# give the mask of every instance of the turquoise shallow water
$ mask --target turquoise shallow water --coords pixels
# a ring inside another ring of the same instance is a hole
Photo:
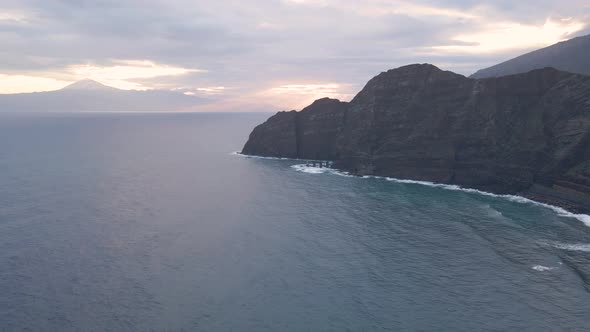
[[[548,208],[479,194],[380,179],[366,179],[291,167],[299,161],[246,158],[230,154],[240,149],[250,130],[268,114],[58,114],[50,115],[0,115],[0,330],[10,331],[149,331],[237,331],[496,330],[590,330],[590,228],[578,219],[565,217]]]

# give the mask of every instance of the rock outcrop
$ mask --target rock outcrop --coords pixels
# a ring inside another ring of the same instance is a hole
[[[338,150],[337,143],[341,130],[344,126],[346,111],[348,104],[335,99],[323,98],[316,101],[301,111],[280,112],[270,118],[264,123],[255,128],[243,149],[243,153],[253,155],[292,158],[301,158],[321,160],[333,160],[338,159]]]
[[[580,212],[590,213],[590,77],[547,68],[516,75],[485,79],[472,79],[425,64],[406,66],[382,73],[369,81],[350,103],[329,99],[320,99],[300,112],[280,112],[255,128],[243,150],[243,154],[295,158],[333,160],[335,167],[360,175],[376,175],[453,184],[499,193],[519,194]]]

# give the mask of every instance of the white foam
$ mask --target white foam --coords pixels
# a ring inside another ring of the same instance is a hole
[[[563,217],[574,218],[582,222],[587,226],[590,227],[590,215],[572,213],[562,208],[544,203],[537,202],[521,196],[501,194],[495,194],[475,189],[460,187],[462,186],[436,183],[425,181],[407,180],[388,177],[383,177],[389,181],[393,181],[398,183],[417,184],[457,191],[461,191],[470,193],[474,193],[487,196],[506,199],[515,202],[525,204],[531,204],[551,209],[559,215]]]
[[[352,175],[348,174],[349,173],[339,171],[335,169],[324,167],[320,168],[320,167],[309,166],[305,164],[300,164],[296,165],[293,165],[290,167],[298,171],[310,174],[318,174],[327,173],[348,177],[352,177]]]
[[[590,244],[573,244],[561,243],[557,242],[555,243],[551,243],[550,245],[556,248],[569,251],[573,251],[590,252]]]
[[[506,199],[515,202],[523,204],[532,204],[538,206],[547,208],[552,210],[560,216],[570,218],[574,218],[580,221],[590,228],[590,215],[572,213],[562,208],[544,203],[537,202],[527,198],[515,195],[495,194],[475,189],[466,188],[456,185],[443,184],[426,181],[411,180],[388,177],[366,175],[361,177],[367,179],[371,178],[376,179],[384,179],[388,181],[392,181],[397,183],[410,184],[416,184],[456,191],[460,191],[469,193],[473,193],[487,196]],[[313,174],[328,173],[346,176],[352,176],[348,173],[342,172],[332,169],[324,169],[324,171],[308,170],[309,166],[303,165],[293,165],[292,167],[299,171]]]
[[[310,166],[302,165],[293,165],[291,167],[298,171],[311,174],[317,174],[326,173],[330,170],[327,168],[322,168]]]
[[[469,188],[465,188],[455,185],[440,184],[426,181],[403,180],[392,178],[387,178],[387,180],[394,181],[400,183],[412,183],[447,189],[448,190],[462,191],[464,192],[475,193],[492,197],[503,198],[515,202],[525,204],[531,204],[551,209],[559,215],[563,217],[574,218],[582,222],[587,226],[590,227],[590,215],[572,213],[562,208],[548,204],[535,201],[521,196],[496,194],[491,193]]]
[[[540,265],[536,265],[531,268],[534,269],[534,270],[543,272],[544,271],[549,271],[555,269],[555,267],[549,267]]]
[[[483,207],[485,207],[486,211],[488,211],[489,215],[495,217],[504,217],[503,213],[495,209],[488,204],[487,204]]]
[[[376,176],[366,176],[361,178],[384,179],[388,181],[392,181],[397,183],[412,184],[416,184],[456,191],[460,191],[470,193],[474,193],[487,196],[506,199],[515,202],[525,204],[532,204],[538,206],[547,208],[552,210],[560,216],[579,220],[590,228],[590,215],[580,214],[575,214],[559,207],[544,203],[539,202],[523,197],[515,195],[495,194],[471,188],[466,188],[456,185],[443,184],[426,181],[411,180],[388,177]],[[319,174],[328,173],[348,177],[353,176],[348,173],[329,168],[323,168],[308,166],[304,164],[290,166],[298,171],[310,174]],[[274,160],[289,160],[298,161],[303,159],[299,159],[276,157],[269,157],[245,155],[238,151],[230,154],[248,158]]]

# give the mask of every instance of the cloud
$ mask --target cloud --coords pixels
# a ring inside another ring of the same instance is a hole
[[[55,79],[42,77],[21,75],[8,75],[0,74],[0,94],[25,93],[32,92],[58,90],[72,83],[68,81],[63,81]]]
[[[261,96],[283,106],[282,108],[292,108],[299,109],[304,107],[313,101],[320,98],[327,97],[345,100],[351,99],[353,95],[350,87],[352,86],[338,83],[310,83],[304,84],[300,83],[298,84],[284,84],[264,90],[258,93]]]
[[[202,92],[208,94],[218,94],[223,92],[227,89],[226,88],[222,86],[219,86],[215,87],[200,87],[195,89],[199,92]]]
[[[524,25],[518,23],[510,22],[494,24],[481,31],[464,33],[453,37],[453,42],[459,42],[454,45],[433,47],[435,50],[460,51],[473,53],[496,52],[508,49],[527,49],[535,47],[543,47],[569,38],[584,28],[585,24],[572,18],[568,18],[557,21],[549,19],[543,24],[538,26]]]
[[[27,19],[25,15],[21,13],[17,12],[4,11],[0,11],[0,23],[9,24],[11,23],[16,24],[27,24]]]
[[[529,1],[497,0],[492,3],[479,0],[422,0],[412,1],[390,0],[266,0],[246,1],[164,0],[91,1],[83,0],[3,0],[0,4],[0,35],[3,45],[0,56],[0,92],[15,91],[17,86],[30,91],[28,87],[16,85],[8,90],[8,77],[17,76],[29,77],[35,89],[53,89],[60,84],[39,84],[34,82],[68,82],[87,77],[121,88],[149,89],[168,89],[208,96],[228,105],[264,103],[287,108],[299,108],[300,103],[321,93],[349,99],[368,79],[382,71],[409,63],[429,62],[466,74],[522,53],[589,30],[590,8],[585,0],[547,0]]]
[[[73,65],[68,67],[65,71],[70,72],[79,79],[84,78],[95,80],[107,85],[121,89],[127,89],[146,90],[152,88],[132,81],[135,79],[157,78],[164,76],[174,76],[183,75],[192,72],[205,72],[204,70],[183,68],[158,64],[147,60],[116,60],[114,65],[110,66],[84,65]]]

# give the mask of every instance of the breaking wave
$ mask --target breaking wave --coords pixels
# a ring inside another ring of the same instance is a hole
[[[427,181],[406,180],[393,178],[384,178],[389,181],[393,181],[399,183],[411,183],[425,185],[449,190],[460,191],[471,193],[476,193],[482,195],[510,200],[510,201],[525,204],[530,204],[550,209],[557,213],[559,216],[577,219],[590,228],[590,215],[572,213],[562,208],[548,204],[535,201],[521,196],[501,194],[495,194],[475,189],[460,187],[462,186],[435,183]]]
[[[443,184],[426,181],[410,180],[379,176],[361,176],[365,178],[383,179],[393,182],[407,184],[415,184],[455,191],[459,191],[478,194],[498,198],[502,198],[514,202],[524,204],[530,204],[550,209],[557,213],[561,217],[573,218],[579,220],[587,226],[590,227],[590,215],[572,213],[562,208],[548,204],[535,201],[521,196],[502,194],[496,194],[474,189],[462,187],[458,185]],[[312,167],[304,164],[290,166],[294,169],[301,172],[313,174],[318,174],[327,173],[350,177],[353,176],[348,173],[329,168]],[[273,158],[277,160],[281,158]]]
[[[559,207],[548,204],[535,201],[521,196],[504,194],[496,194],[470,188],[466,188],[456,185],[436,183],[428,181],[410,180],[379,176],[362,176],[362,178],[368,178],[383,179],[394,182],[406,184],[416,184],[456,191],[460,191],[470,193],[474,193],[491,197],[506,199],[513,202],[524,204],[530,204],[550,209],[557,213],[561,217],[573,218],[579,220],[590,228],[590,215],[582,214],[576,214]],[[354,177],[349,173],[330,168],[323,168],[315,167],[304,164],[291,165],[294,170],[310,174],[319,174],[328,173],[348,177]],[[300,159],[273,157],[254,156],[241,154],[240,152],[234,152],[230,154],[248,158],[274,160],[291,160],[295,161]]]
[[[296,165],[293,165],[290,167],[298,171],[310,174],[316,174],[329,173],[341,176],[350,177],[354,177],[346,172],[339,171],[335,169],[323,167],[321,168],[319,167],[309,166],[305,164],[300,164]]]
[[[576,243],[572,244],[556,242],[554,243],[549,243],[549,245],[558,249],[566,250],[569,251],[573,251],[590,252],[590,244],[580,244],[582,243],[574,244]]]
[[[531,268],[534,270],[543,272],[544,271],[549,271],[555,269],[555,267],[549,267],[541,265],[536,265]]]

